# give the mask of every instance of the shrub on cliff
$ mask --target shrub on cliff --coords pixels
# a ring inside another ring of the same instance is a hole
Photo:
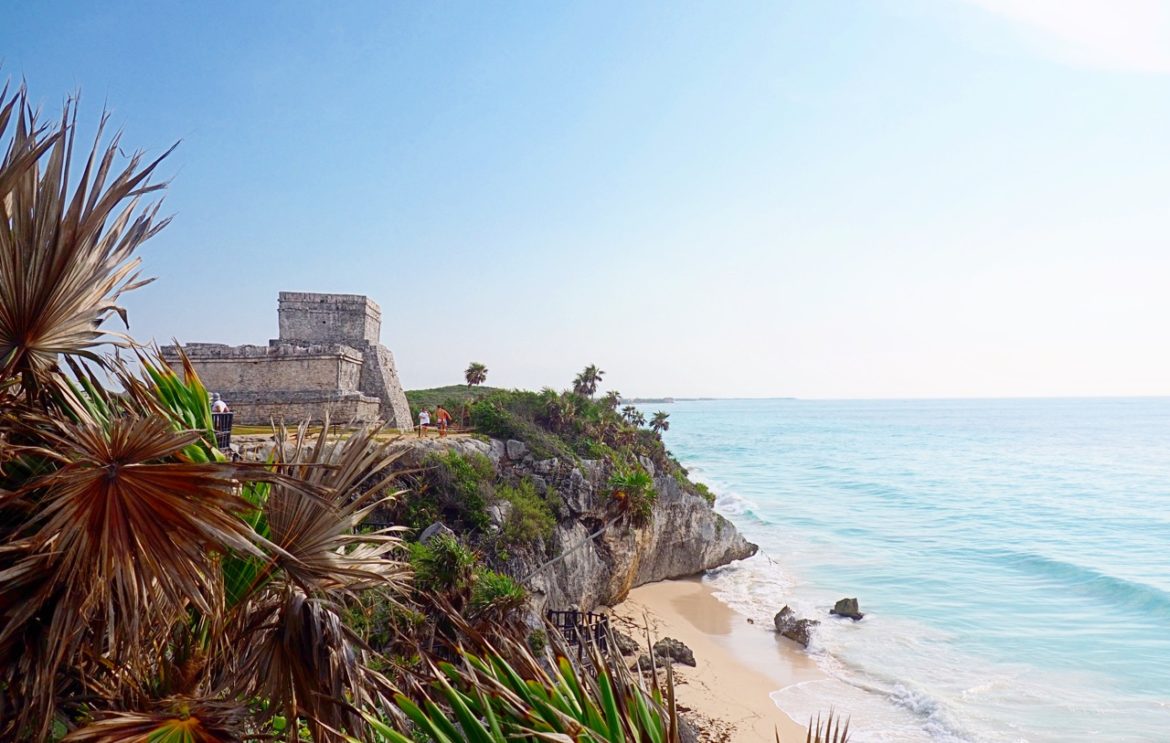
[[[423,471],[414,480],[414,486],[392,511],[418,533],[432,523],[441,521],[454,528],[484,530],[489,523],[486,507],[494,492],[495,468],[488,458],[479,454],[464,455],[453,450],[428,455],[423,463]]]
[[[617,471],[610,478],[611,497],[620,504],[622,509],[630,515],[636,524],[645,523],[651,516],[654,502],[657,498],[657,492],[654,488],[653,480],[643,468],[637,467],[631,469]]]
[[[556,519],[548,502],[538,494],[532,482],[526,479],[515,486],[504,485],[496,489],[496,497],[511,505],[509,512],[502,526],[502,535],[507,546],[516,546],[531,545],[538,540],[546,541],[551,538],[556,525]]]

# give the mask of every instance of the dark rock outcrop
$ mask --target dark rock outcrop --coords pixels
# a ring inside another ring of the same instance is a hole
[[[618,631],[614,631],[613,634],[615,644],[622,655],[627,656],[635,655],[643,647],[641,643],[623,632]]]
[[[775,628],[781,635],[800,644],[805,647],[809,645],[811,629],[819,623],[818,621],[804,618],[799,618],[789,606],[785,605],[774,617]]]
[[[630,668],[648,672],[654,669],[659,669],[663,667],[661,661],[652,662],[650,656],[644,653],[638,656],[638,658],[636,663]]]
[[[861,620],[865,615],[859,611],[859,604],[857,598],[842,598],[836,602],[834,608],[830,610],[830,614],[849,618],[855,621]]]
[[[672,638],[667,637],[657,642],[653,645],[653,651],[656,658],[663,659],[690,666],[695,667],[696,663],[693,653],[690,648],[680,641]]]

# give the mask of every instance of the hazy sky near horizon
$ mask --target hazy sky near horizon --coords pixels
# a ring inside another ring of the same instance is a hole
[[[1170,3],[1156,0],[856,0],[851,2],[687,3],[20,3],[8,7],[0,31],[0,76],[22,77],[47,113],[80,88],[83,119],[92,124],[107,104],[127,146],[155,153],[183,140],[162,171],[173,179],[164,209],[176,219],[143,250],[146,272],[159,280],[126,298],[133,334],[140,339],[264,343],[276,334],[276,297],[279,290],[367,293],[384,308],[383,334],[408,388],[456,383],[471,359],[489,366],[489,385],[562,388],[588,362],[606,369],[605,385],[631,395],[892,397],[1170,394]]]

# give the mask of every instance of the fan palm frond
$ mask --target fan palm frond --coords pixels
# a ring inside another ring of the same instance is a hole
[[[160,202],[142,205],[142,197],[164,188],[164,184],[150,184],[149,178],[170,150],[148,164],[138,152],[119,170],[115,170],[119,134],[103,147],[101,143],[108,117],[104,115],[80,177],[72,173],[77,106],[68,101],[58,123],[42,127],[23,87],[11,97],[0,93],[0,142],[7,141],[6,154],[0,164],[0,389],[19,384],[27,398],[36,398],[42,389],[52,390],[64,383],[57,366],[58,356],[81,358],[100,365],[104,359],[94,350],[110,332],[102,326],[111,314],[126,315],[116,302],[122,293],[147,283],[139,280],[140,260],[132,254],[169,222],[158,217]]]
[[[25,501],[31,514],[2,552],[0,579],[0,665],[11,675],[5,681],[28,702],[20,713],[38,721],[50,719],[56,674],[61,668],[78,666],[84,654],[118,665],[154,653],[163,629],[191,609],[210,615],[216,611],[218,556],[231,551],[262,556],[255,534],[243,518],[253,507],[238,495],[238,482],[230,465],[187,462],[182,452],[200,437],[199,432],[175,432],[164,419],[124,417],[103,424],[54,420],[45,422],[39,433],[41,445],[20,447],[23,456],[51,463],[53,468],[7,496],[7,501]]]
[[[66,736],[63,743],[189,743],[233,743],[246,737],[246,709],[238,705],[215,701],[178,698],[166,700],[158,705],[156,710],[145,712],[106,712],[95,714],[96,720]]]

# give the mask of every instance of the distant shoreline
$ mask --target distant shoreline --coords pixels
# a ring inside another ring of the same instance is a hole
[[[680,402],[711,401],[745,399],[791,400],[798,399],[794,397],[750,398],[699,397],[636,397],[634,398],[622,398],[620,403],[627,404],[648,404],[652,403],[669,404]]]

